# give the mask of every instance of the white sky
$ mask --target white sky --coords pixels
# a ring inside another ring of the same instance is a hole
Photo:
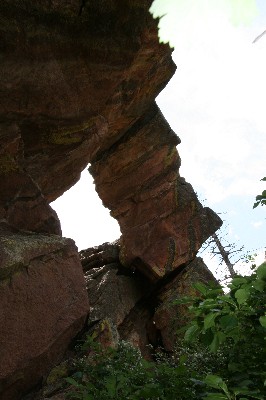
[[[266,35],[253,45],[252,40],[266,29],[266,0],[155,0],[152,9],[160,15],[167,13],[160,21],[160,36],[176,48],[173,55],[178,71],[157,99],[160,108],[173,129],[181,139],[182,143],[178,147],[182,162],[181,173],[193,186],[202,201],[217,212],[226,213],[221,216],[228,224],[228,239],[245,245],[247,250],[263,249],[266,244],[266,207],[252,208],[255,196],[261,193],[265,185],[260,179],[266,175],[266,109],[265,105],[266,87]],[[103,208],[92,183],[92,179],[86,170],[78,184],[53,203],[52,207],[57,211],[62,225],[63,235],[74,239],[79,249],[85,248],[118,238],[120,234],[118,224],[109,215],[109,211]]]

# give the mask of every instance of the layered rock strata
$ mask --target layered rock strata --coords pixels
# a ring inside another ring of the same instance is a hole
[[[125,135],[96,161],[91,164],[90,171],[95,179],[96,189],[104,204],[111,209],[111,213],[119,222],[122,234],[122,247],[120,259],[123,265],[133,265],[144,273],[151,279],[158,279],[170,273],[181,265],[193,260],[202,243],[208,238],[212,230],[216,230],[220,225],[220,218],[209,208],[203,208],[199,202],[191,186],[179,174],[180,158],[175,146],[180,142],[178,138],[171,129],[158,108],[154,103],[138,121],[127,131]]]
[[[158,279],[185,262],[193,259],[202,242],[219,227],[221,222],[211,210],[202,208],[191,187],[179,175],[180,158],[175,148],[179,141],[161,114],[154,102],[155,98],[171,77],[175,70],[170,47],[158,41],[157,23],[148,12],[151,1],[111,1],[103,2],[88,1],[70,0],[64,5],[56,1],[40,3],[30,0],[24,2],[4,0],[0,4],[2,41],[1,48],[2,57],[0,89],[4,100],[0,106],[1,130],[1,147],[5,150],[1,157],[0,182],[3,189],[0,196],[1,218],[9,224],[16,227],[40,232],[59,233],[59,224],[48,203],[59,196],[76,182],[85,166],[90,163],[97,190],[105,206],[111,209],[112,214],[119,222],[123,237],[123,249],[121,261],[126,265],[134,263],[151,278]],[[34,211],[35,215],[23,219],[23,210]]]

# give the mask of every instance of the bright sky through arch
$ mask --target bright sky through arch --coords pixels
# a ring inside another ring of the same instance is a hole
[[[258,5],[259,1],[253,0],[155,0],[151,6],[150,11],[154,17],[160,17],[160,40],[164,42],[168,42],[175,47],[177,40],[177,33],[182,31],[188,33],[186,41],[190,42],[190,37],[194,37],[195,29],[195,25],[197,28],[201,25],[208,24],[210,15],[217,18],[226,20],[235,27],[240,26],[250,26],[260,14]],[[188,25],[190,29],[186,29],[184,25]],[[211,36],[211,31],[209,33]]]

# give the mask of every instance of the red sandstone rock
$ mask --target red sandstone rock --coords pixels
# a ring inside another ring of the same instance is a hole
[[[97,154],[106,150],[121,137],[128,128],[138,119],[174,73],[175,66],[171,58],[171,51],[168,45],[159,44],[157,33],[157,23],[147,11],[153,1],[114,1],[106,2],[103,8],[99,2],[85,2],[81,13],[81,0],[69,0],[67,4],[56,1],[37,2],[33,0],[2,0],[0,6],[1,46],[2,60],[0,68],[1,81],[0,86],[2,99],[0,113],[2,120],[8,123],[16,123],[22,139],[22,151],[18,161],[38,185],[46,198],[52,202],[79,179],[80,173]]]
[[[133,262],[152,279],[158,279],[184,263],[193,259],[202,242],[220,226],[221,220],[208,209],[203,209],[191,187],[179,177],[180,158],[175,148],[179,141],[155,105],[153,100],[175,72],[170,46],[159,43],[157,35],[157,23],[148,12],[151,1],[107,1],[102,8],[100,2],[85,2],[81,8],[79,0],[69,0],[66,5],[54,0],[41,2],[30,0],[2,0],[0,7],[2,40],[1,50],[2,56],[0,89],[4,100],[0,107],[0,117],[3,122],[0,143],[7,150],[2,158],[2,172],[0,176],[0,185],[5,188],[0,193],[0,214],[9,225],[33,231],[59,233],[59,225],[47,202],[55,199],[78,180],[81,172],[90,161],[97,192],[121,226],[123,247],[122,261],[126,266]],[[33,187],[28,197],[25,192],[28,185]]]
[[[96,189],[105,206],[111,209],[111,213],[119,222],[122,234],[122,250],[120,254],[120,261],[125,265],[133,264],[151,279],[158,279],[168,274],[179,266],[192,260],[203,243],[221,224],[220,218],[208,208],[203,208],[199,202],[190,184],[179,176],[180,159],[176,147],[178,139],[165,120],[155,103],[150,109],[126,134],[110,151],[105,153],[97,162],[92,163],[90,170],[95,179]]]
[[[12,252],[3,251],[0,255],[1,287],[2,304],[7,304],[1,311],[0,337],[8,338],[7,345],[2,352],[6,372],[2,372],[6,398],[20,387],[24,389],[34,384],[63,352],[67,344],[81,327],[87,307],[85,298],[77,294],[83,287],[76,252],[70,243],[53,236],[19,233],[20,230],[51,234],[61,234],[58,218],[48,203],[54,200],[77,181],[82,170],[90,163],[97,191],[120,225],[122,233],[120,259],[123,264],[143,271],[151,281],[163,277],[193,259],[202,242],[220,226],[221,221],[212,211],[200,205],[192,188],[179,176],[180,158],[176,149],[179,141],[153,102],[157,95],[168,82],[175,70],[170,47],[159,43],[157,23],[148,12],[152,0],[119,0],[101,2],[73,0],[46,0],[39,2],[32,0],[1,0],[0,5],[0,94],[0,225],[18,233],[10,236],[1,235],[5,250],[12,243]],[[121,326],[121,332],[143,347],[147,341],[146,327],[151,324],[152,308],[143,308],[137,303]],[[24,330],[18,332],[17,323],[21,318]],[[127,301],[126,313],[133,303]],[[7,349],[12,356],[9,361],[6,355]],[[25,376],[17,381],[19,371]],[[11,285],[5,283],[12,276]],[[54,292],[59,303],[54,303]]]
[[[156,329],[160,331],[160,334],[163,348],[167,351],[173,351],[177,340],[180,336],[179,330],[187,324],[189,320],[189,313],[186,305],[175,305],[174,301],[185,296],[189,296],[198,295],[197,291],[191,286],[197,282],[209,283],[208,282],[218,283],[201,258],[197,258],[183,269],[178,275],[159,291],[158,296],[158,300],[161,304],[156,310],[153,320],[154,320]]]
[[[73,241],[50,235],[1,233],[0,238],[0,341],[0,399],[5,400],[13,400],[18,398],[29,389],[41,381],[51,366],[60,360],[72,339],[83,327],[88,311],[88,299],[81,267]]]
[[[60,223],[56,213],[49,205],[47,201],[43,196],[38,186],[24,169],[20,164],[19,160],[23,152],[22,150],[23,144],[18,126],[13,123],[9,124],[0,124],[0,144],[1,142],[0,152],[0,219],[9,225],[18,229],[29,230],[42,233],[50,233],[61,234]]]
[[[128,271],[119,263],[119,254],[120,248],[118,243],[105,243],[103,245],[85,250],[80,252],[83,268],[85,271],[85,277],[88,293],[90,300],[90,311],[88,321],[88,327],[92,326],[94,332],[96,328],[97,337],[99,337],[102,329],[104,334],[100,342],[105,342],[105,335],[108,338],[114,337],[114,340],[108,340],[114,343],[119,337],[118,330],[137,303],[146,293],[150,285],[146,278]],[[114,330],[118,333],[113,334]],[[103,324],[103,329],[100,328]]]
[[[89,331],[103,346],[110,345],[115,346],[120,338],[130,342],[135,346],[140,348],[144,355],[150,354],[146,346],[150,343],[149,338],[150,331],[149,326],[154,310],[150,304],[150,299],[145,297],[151,292],[152,286],[145,276],[143,276],[137,272],[133,273],[121,265],[119,261],[119,253],[120,249],[119,242],[115,243],[106,243],[100,246],[81,251],[80,255],[85,275],[88,293],[90,300],[90,311],[88,321]]]

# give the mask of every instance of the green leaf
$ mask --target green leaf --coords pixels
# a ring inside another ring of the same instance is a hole
[[[234,306],[235,309],[236,305],[236,304],[232,298],[227,295],[222,295],[224,296],[219,296],[219,298],[218,299],[223,301],[229,304]]]
[[[233,315],[224,315],[226,316],[222,316],[219,321],[220,323],[221,328],[225,330],[226,331],[228,331],[232,329],[238,325],[238,319]]]
[[[237,389],[234,389],[234,394],[239,395],[247,395],[249,399],[251,397],[253,399],[261,399],[263,400],[265,398],[261,395],[260,395],[259,391],[252,390],[239,388],[235,388]]]
[[[219,331],[218,330],[217,335],[219,341],[219,345],[220,345],[225,342],[227,337],[223,332]]]
[[[253,286],[257,291],[262,292],[264,291],[265,286],[265,282],[261,279],[257,279],[253,284]]]
[[[240,305],[246,302],[246,301],[249,297],[250,293],[247,289],[238,289],[235,293],[235,298],[236,298],[239,305]]]
[[[219,340],[219,336],[216,334],[214,334],[214,336],[213,340],[210,345],[209,347],[211,352],[214,353],[216,353],[218,349],[220,343]]]
[[[204,381],[207,385],[216,389],[221,389],[223,390],[225,394],[229,395],[228,389],[226,384],[222,379],[220,376],[210,374],[209,376],[208,374],[204,380]]]
[[[198,337],[198,336],[200,332],[200,328],[196,325],[193,325],[189,327],[185,333],[184,340],[190,342],[194,340]]]
[[[261,316],[259,319],[261,325],[265,328],[266,328],[266,316]]]
[[[218,314],[219,313],[209,313],[204,319],[204,329],[206,330],[214,326],[215,326],[215,319],[217,318]]]
[[[208,289],[206,285],[201,282],[198,282],[194,284],[193,283],[193,287],[198,291],[204,295],[206,295],[208,291]]]
[[[109,395],[112,396],[116,395],[117,383],[116,377],[111,375],[106,378],[105,379],[105,386]]]
[[[266,181],[266,177],[265,177],[260,180],[262,181]]]
[[[200,336],[200,342],[204,344],[206,346],[210,346],[211,342],[212,343],[214,336],[214,335],[211,329],[206,330],[208,331],[202,332],[202,334]]]
[[[235,362],[229,362],[228,365],[228,370],[232,372],[234,372],[241,371],[242,369],[240,364]]]
[[[261,202],[257,201],[253,204],[253,209],[254,209],[258,207],[260,203]]]
[[[256,272],[259,279],[264,280],[266,280],[266,263],[264,263],[258,267]]]
[[[228,400],[228,397],[225,395],[221,393],[209,393],[202,399],[205,400]]]
[[[65,381],[71,385],[77,388],[83,388],[83,385],[79,383],[74,379],[70,377],[66,377],[68,378],[65,378]]]
[[[244,277],[236,277],[232,279],[231,284],[232,285],[236,287],[237,287],[248,282],[248,280]]]

